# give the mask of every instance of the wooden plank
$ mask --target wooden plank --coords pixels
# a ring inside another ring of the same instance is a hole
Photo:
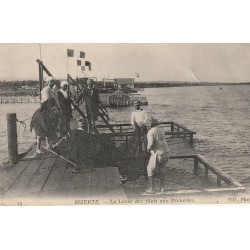
[[[54,166],[41,192],[40,197],[44,197],[57,194],[64,174],[64,172],[67,166],[67,162],[60,158],[57,158],[54,164]]]
[[[119,187],[122,185],[120,178],[120,174],[119,173],[118,168],[112,167],[107,167],[106,170],[107,185],[108,189],[111,189]]]
[[[176,131],[178,132],[175,131],[173,132],[165,132],[165,135],[179,135],[177,136],[182,135],[191,135],[196,134],[196,132],[192,132],[191,130],[191,132],[187,131]]]
[[[31,180],[34,176],[36,172],[39,168],[40,166],[43,162],[45,158],[34,158],[30,163],[20,175],[13,184],[8,191],[7,190],[6,196],[18,196],[23,194],[27,186],[30,182]]]
[[[1,192],[0,192],[2,195],[6,193],[10,188],[16,180],[22,173],[25,169],[31,162],[32,161],[22,161],[18,162],[16,166],[15,166],[9,170],[1,170],[0,173],[0,188]]]
[[[33,194],[33,196],[36,192],[36,196],[38,196],[42,190],[55,163],[56,159],[55,157],[51,158],[46,158],[43,162],[38,170],[30,182],[27,186],[25,191],[25,195],[26,193]]]
[[[91,172],[84,172],[86,173],[82,172],[84,173],[72,173],[72,180],[71,187],[74,188],[80,188],[85,189],[83,188],[87,189],[87,188],[91,189]]]
[[[102,197],[105,198],[117,198],[126,199],[127,197],[126,195],[120,179],[120,175],[118,169],[119,168],[112,167],[108,167],[107,169],[106,167],[106,171],[107,189],[108,189],[106,194]]]
[[[79,196],[86,197],[90,196],[91,186],[91,173],[72,173],[72,168],[66,168],[64,173],[59,187],[58,194],[61,197],[77,197]]]
[[[105,168],[97,168],[96,171],[92,172],[91,173],[91,194],[103,193],[107,192],[107,183],[106,172]]]
[[[230,192],[228,193],[235,192],[245,192],[245,187],[232,187],[228,188],[223,188],[211,189],[213,188],[209,189],[205,189],[205,191],[213,193],[225,193]]]
[[[190,158],[194,158],[198,155],[195,154],[193,155],[183,155],[171,156],[168,158],[173,159],[179,159]]]

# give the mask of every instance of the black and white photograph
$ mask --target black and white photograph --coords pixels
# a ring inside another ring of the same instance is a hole
[[[5,249],[123,249],[232,249],[248,249],[249,235],[250,175],[249,141],[250,113],[250,62],[249,5],[245,0],[231,1],[167,0],[145,1],[86,0],[54,1],[9,0],[1,2],[0,73],[0,221],[1,246]]]
[[[250,126],[250,44],[232,43],[181,43],[11,43],[1,43],[0,48],[1,77],[0,81],[1,131],[0,150],[1,154],[1,205],[107,205],[208,204],[250,204],[249,130]]]

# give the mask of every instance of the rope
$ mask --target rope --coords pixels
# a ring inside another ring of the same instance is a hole
[[[25,122],[26,121],[32,118],[33,117],[30,117],[24,120],[20,120],[16,119],[16,121],[20,123],[19,126],[18,131],[18,135],[20,130],[21,124],[23,127],[25,132],[26,130],[27,132],[26,128],[27,126]]]

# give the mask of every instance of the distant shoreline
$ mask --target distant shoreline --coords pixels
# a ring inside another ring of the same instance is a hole
[[[196,83],[190,82],[135,82],[135,88],[153,88],[172,87],[182,87],[201,86],[225,86],[244,85],[249,85],[250,87],[250,82],[234,83],[223,83],[201,82],[194,82]]]
[[[140,88],[158,88],[179,87],[183,87],[202,86],[227,86],[250,85],[250,82],[232,83],[225,83],[215,82],[217,83],[209,82],[163,82],[160,81],[156,82],[135,82],[134,87],[139,89]],[[39,89],[21,89],[21,88],[13,90],[1,89],[0,87],[0,96],[1,98],[10,97],[32,97],[39,96]]]

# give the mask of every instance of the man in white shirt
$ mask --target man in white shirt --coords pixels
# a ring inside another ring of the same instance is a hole
[[[43,103],[48,100],[48,99],[53,98],[56,100],[53,89],[55,82],[54,83],[55,79],[52,77],[48,77],[47,81],[47,85],[42,89],[41,94],[41,103]]]
[[[141,108],[141,102],[139,100],[135,100],[137,101],[134,101],[134,105],[135,109],[131,114],[131,124],[135,129],[142,128],[143,128],[145,119],[146,119],[147,115],[146,111],[142,109]]]
[[[169,148],[166,140],[164,131],[158,126],[158,121],[154,118],[151,117],[146,119],[145,123],[149,130],[147,134],[147,141],[148,139],[147,147],[147,151],[151,153],[151,155],[147,168],[148,175],[150,182],[150,188],[145,191],[148,193],[153,193],[155,192],[154,187],[154,177],[156,168],[158,167],[159,172],[160,184],[160,188],[161,192],[164,192],[165,178],[165,170],[169,157]]]
[[[142,150],[142,141],[145,149],[146,149],[146,139],[147,129],[144,123],[147,117],[147,114],[145,110],[141,109],[141,103],[139,100],[135,100],[134,103],[135,110],[131,113],[131,125],[134,127],[136,135],[136,139],[137,141],[135,143],[137,149],[138,146],[139,152],[137,153],[141,154]]]

